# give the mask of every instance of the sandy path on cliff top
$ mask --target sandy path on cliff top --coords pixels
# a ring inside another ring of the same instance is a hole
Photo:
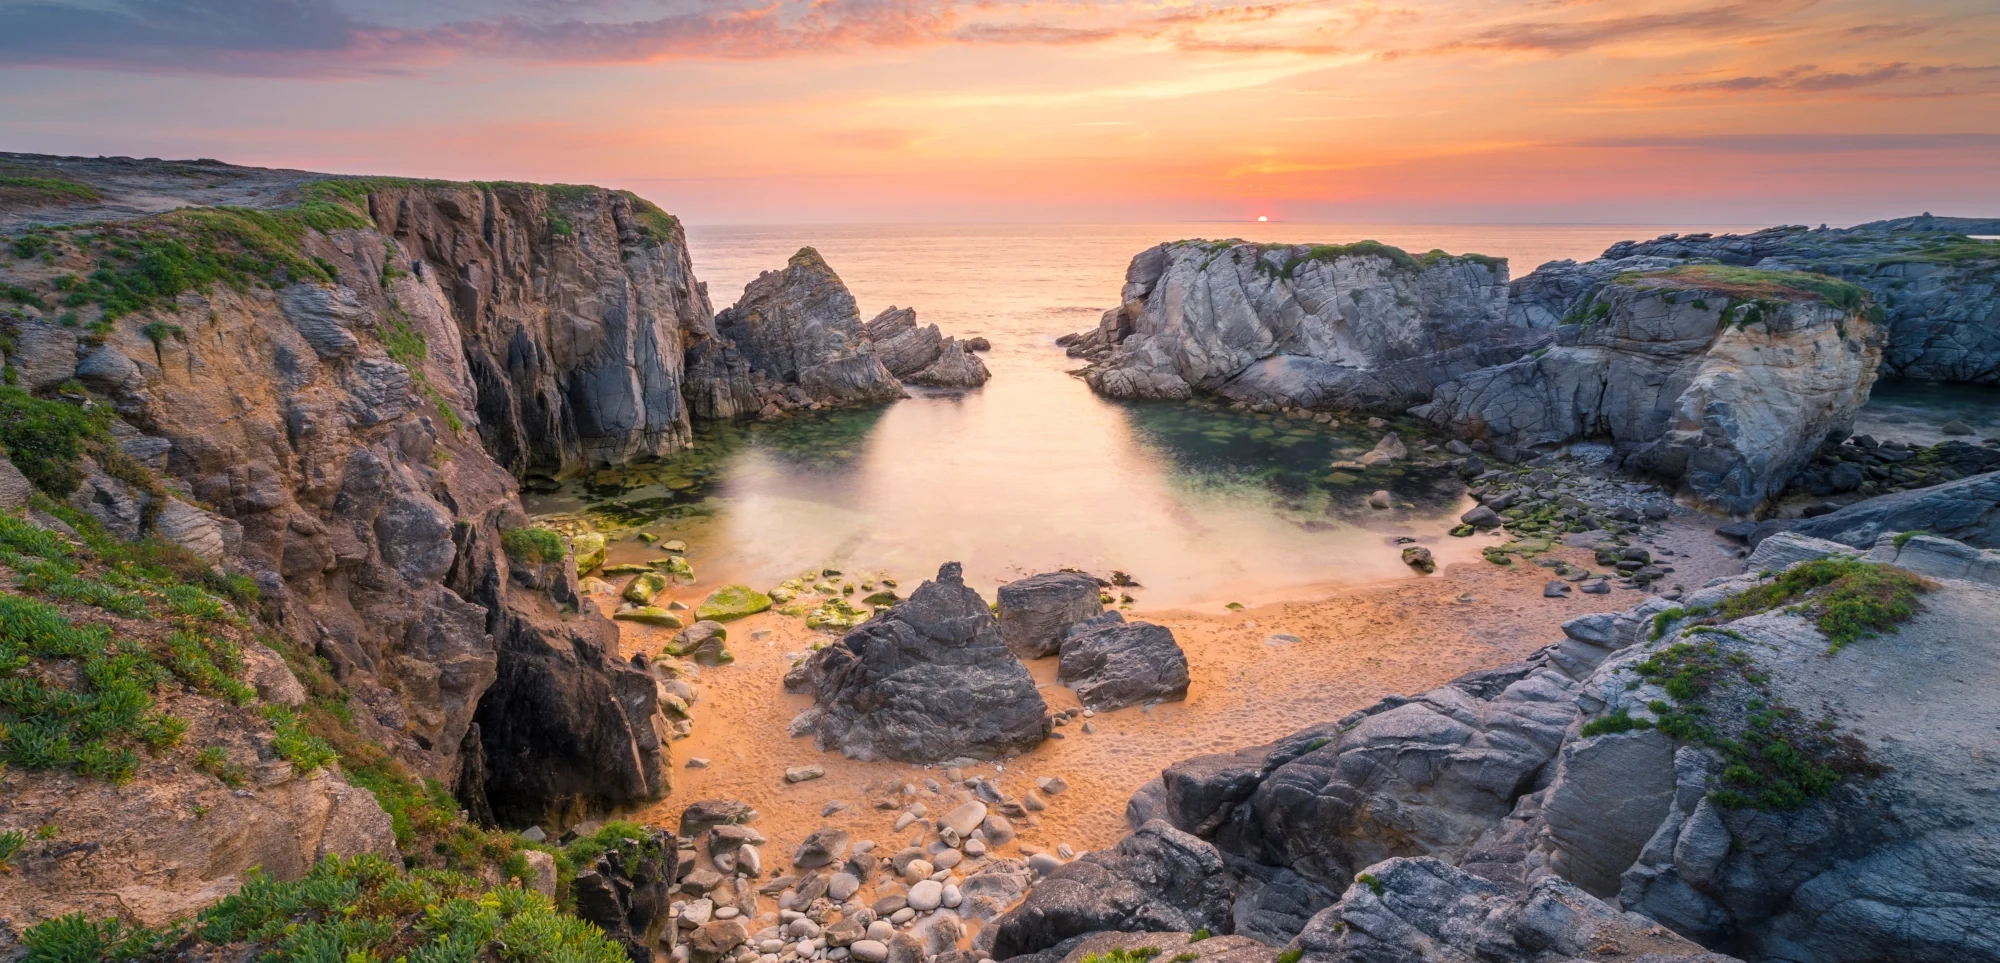
[[[1335,719],[1389,694],[1422,692],[1470,670],[1506,664],[1560,638],[1560,623],[1586,612],[1623,610],[1644,597],[1634,590],[1547,600],[1541,591],[1551,572],[1528,562],[1506,567],[1469,561],[1445,566],[1432,576],[1326,589],[1316,600],[1270,604],[1238,612],[1140,611],[1131,615],[1169,626],[1188,655],[1192,679],[1187,701],[1095,714],[1095,734],[1082,734],[1080,719],[1056,730],[1063,735],[1018,758],[969,768],[963,776],[996,776],[1007,795],[1020,797],[1042,776],[1059,775],[1071,785],[1032,824],[1016,820],[1022,842],[1050,849],[1067,842],[1079,852],[1111,845],[1124,834],[1123,809],[1129,794],[1176,760],[1265,742],[1319,721]],[[935,817],[952,806],[950,785],[928,792],[925,779],[947,782],[943,770],[890,762],[860,762],[815,750],[811,737],[789,738],[785,726],[811,699],[782,692],[787,655],[824,636],[804,628],[803,620],[767,613],[729,623],[734,665],[697,669],[692,736],[672,744],[672,791],[665,800],[630,817],[673,829],[684,806],[698,799],[725,798],[747,801],[762,814],[754,826],[771,840],[766,866],[786,864],[800,839],[822,825],[839,826],[862,838],[900,847],[890,825],[900,812],[873,806],[907,781]],[[1732,551],[1693,519],[1671,525],[1655,542],[1682,552],[1668,581],[1694,588],[1713,576],[1741,571]],[[625,654],[657,652],[673,633],[621,622]],[[1072,693],[1054,684],[1055,658],[1029,663],[1052,709],[1078,704]],[[785,767],[824,766],[826,777],[794,785],[782,781]],[[676,588],[672,597],[694,606],[713,585]],[[1263,640],[1276,632],[1296,635],[1298,644],[1268,645]],[[1556,554],[1582,565],[1593,564],[1587,552],[1571,549]],[[710,760],[707,769],[685,768],[695,756]],[[837,800],[847,808],[824,817],[823,810]],[[617,599],[595,597],[608,614]]]

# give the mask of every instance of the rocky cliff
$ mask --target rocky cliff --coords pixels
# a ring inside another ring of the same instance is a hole
[[[1980,922],[2000,912],[1991,882],[1999,837],[1991,767],[1965,767],[1992,739],[1977,705],[2000,665],[1990,626],[2000,605],[2000,556],[1930,536],[1882,536],[1866,555],[1838,544],[1783,534],[1761,544],[1744,576],[1722,579],[1676,603],[1654,598],[1622,614],[1587,615],[1564,625],[1565,639],[1516,666],[1474,674],[1415,698],[1397,698],[1262,747],[1183,761],[1132,798],[1127,817],[1144,834],[1164,823],[1212,843],[1239,882],[1233,917],[1268,931],[1282,919],[1306,957],[1319,960],[1562,960],[1587,952],[1700,957],[1658,926],[1740,959],[1811,963],[1997,959],[2000,943]],[[1250,881],[1291,878],[1290,893],[1318,894],[1278,915]],[[1162,892],[1186,892],[1194,881],[1178,878]]]
[[[1072,354],[1092,360],[1083,375],[1095,390],[1110,397],[1176,399],[1208,393],[1252,404],[1361,409],[1398,410],[1428,399],[1435,385],[1478,367],[1512,360],[1547,338],[1546,330],[1510,323],[1506,314],[1507,266],[1501,259],[1433,253],[1419,257],[1372,242],[1341,246],[1286,246],[1183,240],[1146,250],[1130,262],[1119,307],[1107,312],[1097,329],[1065,339]]]
[[[668,768],[653,676],[620,658],[611,624],[576,610],[573,568],[506,550],[509,533],[526,527],[515,480],[674,450],[688,440],[684,355],[717,338],[676,222],[636,197],[601,189],[324,178],[205,165],[161,165],[148,181],[126,163],[45,159],[47,168],[113,201],[123,193],[239,190],[255,207],[196,207],[77,226],[21,230],[29,214],[11,220],[7,362],[20,387],[109,407],[121,450],[152,473],[91,469],[67,498],[121,536],[167,538],[256,581],[273,622],[301,650],[322,658],[350,697],[358,727],[417,773],[456,788],[465,807],[512,824],[566,822],[665,793]]]
[[[868,404],[903,398],[902,385],[878,357],[862,323],[855,299],[824,259],[813,248],[803,248],[779,271],[764,272],[747,286],[740,301],[716,317],[719,331],[736,345],[750,372],[766,392],[776,391],[793,404]]]
[[[1511,363],[1476,371],[1439,386],[1432,401],[1411,411],[1462,436],[1527,447],[1606,437],[1617,445],[1626,468],[1671,479],[1719,511],[1751,513],[1780,492],[1828,439],[1844,437],[1876,378],[1881,342],[1859,289],[1815,275],[1687,265],[1660,271],[1622,273],[1599,283],[1557,324],[1555,345]]]

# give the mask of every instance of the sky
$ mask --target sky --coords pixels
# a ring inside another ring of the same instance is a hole
[[[194,158],[345,173],[589,183],[633,189],[693,223],[1279,220],[1354,223],[1842,224],[1918,212],[2000,217],[2000,1],[1954,0],[869,0],[0,0],[0,151]]]

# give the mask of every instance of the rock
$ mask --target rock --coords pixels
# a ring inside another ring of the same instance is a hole
[[[1300,963],[1447,963],[1474,959],[1496,963],[1555,963],[1604,956],[1614,947],[1618,958],[1658,963],[1737,963],[1733,958],[1711,953],[1638,915],[1620,912],[1558,878],[1542,878],[1526,895],[1511,895],[1497,885],[1431,858],[1395,859],[1367,867],[1367,881],[1351,885],[1339,903],[1316,915],[1296,940]]]
[[[939,881],[924,879],[912,885],[907,897],[909,907],[920,912],[928,912],[942,906],[943,887]]]
[[[797,385],[812,401],[840,404],[867,404],[894,400],[903,396],[901,385],[875,354],[863,328],[852,294],[813,248],[801,248],[781,271],[763,273],[748,285],[736,305],[715,315],[717,333],[735,343],[753,377],[784,385]]]
[[[1100,590],[1094,579],[1079,573],[1057,572],[1033,576],[1003,585],[997,591],[999,628],[1009,649],[1022,659],[1042,658],[1056,654],[1070,626],[1101,614]]]
[[[1745,569],[1752,572],[1781,571],[1799,562],[1835,555],[1860,555],[1858,551],[1840,543],[1789,532],[1780,532],[1759,542],[1745,562]]]
[[[769,610],[773,602],[769,596],[739,584],[722,587],[711,594],[696,608],[696,617],[701,620],[720,623],[738,619]]]
[[[1407,447],[1402,443],[1395,432],[1389,432],[1382,437],[1371,451],[1363,454],[1359,460],[1363,466],[1372,468],[1408,458]]]
[[[1460,516],[1462,522],[1481,529],[1487,529],[1499,527],[1504,523],[1504,519],[1495,510],[1483,505],[1477,505]]]
[[[838,862],[844,856],[851,838],[845,830],[829,827],[823,827],[811,834],[800,844],[793,859],[793,866],[803,869],[817,868]]]
[[[939,819],[938,824],[939,829],[949,829],[960,837],[968,837],[981,826],[988,813],[986,805],[976,800],[968,800]]]
[[[667,654],[681,658],[689,658],[700,664],[713,666],[732,663],[735,659],[726,646],[727,629],[719,623],[711,620],[702,620],[688,627],[676,635],[665,647]]]
[[[697,926],[687,938],[691,963],[717,963],[729,953],[748,939],[747,929],[741,921],[732,919],[705,923]]]
[[[1922,531],[1981,548],[2000,548],[2000,472],[1991,472],[1927,488],[1900,492],[1863,500],[1833,513],[1792,523],[1788,527],[1794,534],[1833,541],[1858,549],[1868,549],[1884,533]]]
[[[1952,436],[1970,436],[1975,434],[1972,428],[1962,421],[1952,420],[1941,425],[1939,430],[1943,435]]]
[[[1073,690],[1086,708],[1100,710],[1152,701],[1185,699],[1189,678],[1187,659],[1167,628],[1146,622],[1128,622],[1115,610],[1072,627],[1061,646],[1057,681]]]
[[[983,363],[969,352],[976,350],[969,345],[941,335],[935,324],[918,328],[914,309],[896,309],[893,305],[864,326],[866,335],[874,344],[876,353],[892,373],[906,384],[948,388],[973,388],[982,384],[991,377]]]
[[[865,963],[883,963],[888,959],[889,949],[886,943],[873,939],[864,939],[853,942],[849,948],[854,958]]]
[[[619,611],[613,614],[612,619],[633,622],[669,629],[680,629],[683,625],[681,618],[670,611],[654,606],[648,605]]]
[[[1067,781],[1060,776],[1047,776],[1037,780],[1036,785],[1043,793],[1052,796],[1061,794],[1069,789]]]
[[[1602,578],[1588,579],[1579,585],[1579,590],[1584,593],[1596,595],[1609,594],[1610,590],[1608,582]]]
[[[829,879],[828,897],[836,902],[844,902],[853,897],[858,891],[861,885],[861,879],[852,873],[842,872],[835,874]]]
[[[1228,931],[1232,892],[1221,856],[1212,845],[1155,820],[1120,842],[1114,849],[1091,852],[1072,862],[1052,868],[1021,904],[992,923],[995,932],[990,955],[998,959],[1044,950],[1073,937],[1100,931]]]
[[[718,826],[725,825],[742,825],[756,820],[759,814],[746,803],[734,800],[702,800],[691,804],[683,810],[679,822],[678,835],[690,837],[698,836]]]
[[[2000,586],[2000,551],[1974,548],[1955,541],[1922,534],[1884,535],[1867,555],[1869,561],[1893,565],[1922,576],[1960,580]],[[1766,541],[1776,541],[1782,535]]]
[[[0,452],[0,510],[14,510],[26,505],[34,490],[34,485],[7,458],[4,452]]]
[[[960,757],[991,758],[1026,750],[1048,737],[1047,707],[1028,672],[1006,647],[992,613],[974,591],[964,585],[958,564],[949,563],[902,602],[807,659],[822,720],[815,740],[822,750],[837,750],[852,758],[936,762]]]
[[[1380,510],[1387,510],[1392,506],[1391,495],[1387,490],[1377,490],[1369,496],[1367,503],[1372,508]]]
[[[783,779],[788,783],[796,783],[819,779],[825,776],[825,768],[815,765],[786,768]]]
[[[571,548],[575,559],[576,569],[579,575],[587,574],[600,567],[604,563],[607,543],[603,534],[587,532],[573,536],[570,540]]]
[[[623,599],[637,606],[650,606],[656,597],[672,583],[667,575],[659,572],[647,572],[636,576],[626,585],[621,594]]]
[[[1274,633],[1265,637],[1263,644],[1273,646],[1286,646],[1299,644],[1303,641],[1298,635],[1287,633]]]
[[[1561,598],[1568,597],[1571,592],[1571,586],[1564,580],[1551,580],[1545,584],[1544,596],[1548,598]]]
[[[1411,546],[1403,549],[1402,558],[1405,564],[1418,571],[1425,574],[1432,574],[1436,569],[1435,561],[1429,549],[1419,546]]]
[[[1092,359],[1083,376],[1095,391],[1111,397],[1179,400],[1203,391],[1248,404],[1393,411],[1427,400],[1434,386],[1463,372],[1517,358],[1546,335],[1509,324],[1506,313],[1506,266],[1492,259],[1448,258],[1420,262],[1401,251],[1378,245],[1278,247],[1243,243],[1221,246],[1185,241],[1159,245],[1132,259],[1119,307],[1107,312],[1097,329],[1071,342],[1070,353]]]
[[[1829,436],[1845,435],[1876,377],[1881,340],[1856,291],[1851,303],[1832,304],[1819,294],[1761,279],[1758,300],[1745,305],[1729,282],[1711,281],[1703,268],[1654,270],[1639,264],[1604,276],[1581,298],[1553,349],[1440,384],[1432,401],[1411,412],[1458,433],[1526,448],[1609,434],[1622,466],[1673,480],[1717,510],[1749,514],[1775,497]]]

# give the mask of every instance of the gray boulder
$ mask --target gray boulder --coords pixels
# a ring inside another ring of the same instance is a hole
[[[11,321],[13,344],[6,354],[6,362],[15,372],[14,384],[30,392],[42,392],[60,385],[76,376],[78,339],[74,330],[38,320],[20,319]]]
[[[1102,710],[1155,701],[1177,701],[1185,698],[1190,679],[1187,658],[1167,628],[1147,622],[1126,622],[1121,613],[1112,611],[1072,626],[1061,645],[1057,681],[1073,690],[1086,708]]]
[[[1523,448],[1599,437],[1613,442],[1624,467],[1675,481],[1718,510],[1747,515],[1778,494],[1828,437],[1846,434],[1876,378],[1881,339],[1859,304],[1831,304],[1818,296],[1774,287],[1751,302],[1738,299],[1735,289],[1699,273],[1621,273],[1595,287],[1558,330],[1557,345],[1543,353],[1472,373],[1439,386],[1433,398],[1411,412],[1458,434]]]
[[[1870,498],[1819,517],[1789,523],[1788,530],[1800,535],[1829,540],[1860,549],[1870,548],[1883,533],[1923,531],[1981,548],[2000,548],[2000,472],[1991,472],[1940,485]]]
[[[765,272],[748,285],[736,305],[715,315],[718,334],[733,341],[753,375],[774,383],[799,385],[815,401],[846,404],[890,401],[904,396],[900,383],[876,355],[864,331],[854,297],[820,255],[813,248],[801,248],[781,271]]]
[[[34,490],[33,483],[16,468],[6,456],[4,451],[0,451],[0,510],[10,510],[22,507],[27,503]]]
[[[905,600],[809,657],[807,677],[814,679],[820,750],[837,750],[853,758],[932,763],[958,757],[995,758],[1027,750],[1047,738],[1051,728],[1047,707],[1029,673],[1006,647],[992,613],[976,591],[964,585],[959,564],[946,563],[934,581],[926,581]]]
[[[907,384],[948,388],[973,388],[989,381],[990,373],[966,345],[954,338],[943,336],[935,324],[918,326],[914,309],[891,306],[864,326],[865,335],[874,343],[876,354],[895,376]]]
[[[1506,893],[1500,886],[1431,858],[1396,858],[1366,868],[1366,879],[1350,886],[1339,903],[1316,916],[1294,943],[1300,963],[1569,963],[1580,960],[1611,959],[1636,963],[1737,963],[1734,958],[1708,951],[1637,914],[1621,912],[1560,879],[1544,878],[1524,896]]]
[[[1057,572],[1037,575],[1003,585],[997,590],[998,618],[1001,633],[1009,649],[1022,659],[1033,659],[1056,655],[1070,627],[1103,613],[1099,588],[1094,579],[1080,573]]]
[[[1233,891],[1221,856],[1212,845],[1155,820],[1119,842],[1115,849],[1089,853],[1049,871],[1021,904],[995,921],[990,957],[1000,959],[1041,951],[1074,937],[1101,931],[1230,932]]]
[[[1071,353],[1094,361],[1083,376],[1093,389],[1110,397],[1181,399],[1204,393],[1254,404],[1392,410],[1427,400],[1436,385],[1483,366],[1509,361],[1547,339],[1548,330],[1511,325],[1506,314],[1506,263],[1492,258],[1435,254],[1417,259],[1397,249],[1368,242],[1342,247],[1179,241],[1149,249],[1132,259],[1119,306],[1106,314],[1096,330],[1067,338]]]

